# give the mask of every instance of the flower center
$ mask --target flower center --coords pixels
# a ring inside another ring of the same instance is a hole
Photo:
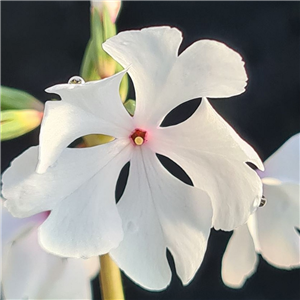
[[[130,137],[133,141],[135,145],[140,146],[146,141],[146,134],[147,132],[140,129],[135,129],[135,130]]]

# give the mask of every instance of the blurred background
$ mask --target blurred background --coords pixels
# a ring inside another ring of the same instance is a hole
[[[249,80],[245,94],[227,99],[210,101],[215,108],[235,129],[240,135],[256,149],[263,161],[280,147],[288,138],[300,131],[300,2],[249,2],[155,1],[124,1],[117,22],[118,31],[140,28],[155,25],[168,25],[178,27],[183,33],[184,39],[180,49],[182,51],[195,41],[203,38],[221,41],[241,54],[245,61]],[[79,74],[83,54],[90,35],[90,1],[16,2],[1,1],[1,84],[26,91],[44,102],[50,98],[44,89],[57,83],[67,82],[70,77]],[[242,289],[234,290],[225,286],[221,279],[221,258],[231,233],[213,231],[209,241],[208,250],[203,263],[193,281],[184,288],[174,272],[171,284],[165,291],[157,293],[147,292],[136,285],[123,275],[125,293],[126,299],[180,299],[184,300],[201,299],[300,299],[299,270],[286,271],[274,268],[261,259],[256,273],[246,283]],[[2,171],[6,169],[12,160],[30,146],[38,144],[39,128],[17,139],[2,142]],[[100,299],[98,279],[93,282],[95,299]]]

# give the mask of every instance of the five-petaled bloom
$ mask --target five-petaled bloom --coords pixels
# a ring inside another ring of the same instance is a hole
[[[229,242],[222,261],[222,277],[225,284],[236,289],[242,287],[247,278],[251,276],[256,270],[258,262],[258,257],[257,253],[260,253],[264,259],[272,265],[279,268],[288,269],[300,266],[300,238],[299,233],[295,230],[300,228],[299,209],[300,184],[299,173],[299,152],[300,133],[291,138],[265,162],[266,172],[258,172],[262,179],[264,194],[267,198],[267,202],[266,206],[260,209],[251,216],[248,223],[235,230]]]
[[[3,207],[3,202],[1,198],[0,215],[2,251],[2,259],[0,284],[1,288],[1,299],[92,299],[91,280],[97,275],[99,268],[99,259],[95,257],[85,260],[71,258],[67,259],[55,256],[44,251],[38,243],[38,228],[41,223],[45,221],[49,213],[45,212],[23,219],[15,218]]]
[[[258,175],[245,162],[251,162],[262,170],[263,166],[257,154],[215,111],[205,97],[217,98],[233,96],[243,92],[247,79],[243,61],[238,54],[223,44],[215,41],[203,40],[196,42],[178,56],[178,50],[183,36],[176,28],[164,27],[154,27],[136,31],[123,32],[105,42],[103,48],[127,70],[133,81],[136,95],[136,110],[133,118],[128,114],[121,101],[118,90],[124,71],[104,80],[79,84],[62,84],[49,88],[48,92],[60,94],[62,101],[47,101],[41,130],[39,147],[32,147],[15,160],[3,176],[3,191],[9,211],[15,216],[24,217],[46,210],[51,210],[51,214],[39,229],[41,244],[52,253],[73,257],[92,256],[109,252],[121,269],[137,283],[150,290],[159,290],[165,288],[171,280],[171,273],[166,256],[166,248],[173,254],[177,273],[184,284],[188,284],[201,264],[206,249],[210,228],[231,230],[246,222],[250,214],[258,207],[262,194],[262,184]],[[161,128],[160,124],[169,111],[185,101],[202,96],[202,102],[194,114],[183,123]],[[85,135],[98,133],[113,136],[114,140],[107,144],[81,149],[66,148],[75,139]],[[186,185],[168,172],[161,164],[156,154],[167,156],[183,168],[190,177],[194,186]],[[124,192],[119,202],[115,204],[115,187],[121,169],[129,160],[130,166],[128,181]]]

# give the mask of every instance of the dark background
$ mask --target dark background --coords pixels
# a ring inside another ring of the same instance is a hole
[[[235,128],[237,132],[253,146],[264,161],[290,137],[300,131],[299,113],[300,89],[300,2],[227,2],[157,1],[149,2],[125,1],[117,23],[119,31],[140,28],[153,25],[174,25],[183,31],[184,38],[181,51],[197,40],[204,38],[215,39],[225,43],[240,53],[245,61],[249,80],[247,90],[244,94],[225,100],[211,100],[212,106]],[[89,37],[89,2],[59,2],[13,2],[2,2],[1,21],[1,77],[2,85],[22,89],[32,94],[42,101],[46,101],[49,96],[44,92],[45,88],[57,83],[67,82],[70,77],[78,74],[85,47]],[[256,274],[248,280],[243,289],[235,290],[226,287],[221,281],[220,272],[221,258],[231,233],[217,232],[213,231],[209,241],[208,250],[203,263],[196,276],[189,286],[183,288],[174,271],[171,286],[159,293],[148,292],[140,288],[123,275],[126,299],[183,299],[258,299],[300,299],[299,270],[287,271],[276,269],[261,259]],[[15,140],[2,142],[2,171],[7,168],[11,160],[30,146],[38,143],[39,128]],[[98,293],[98,280],[94,281],[95,298],[100,297]]]

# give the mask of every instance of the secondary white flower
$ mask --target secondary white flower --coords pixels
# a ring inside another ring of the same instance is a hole
[[[288,269],[300,266],[300,236],[296,230],[300,228],[300,223],[299,212],[300,208],[299,201],[300,191],[299,168],[299,152],[300,133],[291,138],[265,162],[266,172],[259,172],[263,182],[264,195],[267,197],[267,204],[251,216],[247,224],[235,230],[229,242],[223,257],[222,268],[222,277],[225,284],[234,288],[238,288],[242,287],[247,278],[251,276],[256,270],[258,262],[258,252],[269,263],[277,268]]]
[[[2,244],[2,259],[0,284],[2,287],[2,293],[6,299],[91,299],[91,285],[90,280],[95,277],[99,269],[99,261],[97,257],[88,260],[74,259],[67,259],[55,256],[46,252],[38,245],[37,228],[47,217],[48,213],[42,213],[29,218],[19,219],[12,217],[5,208],[2,208],[1,220]]]
[[[40,228],[40,241],[45,248],[54,253],[74,257],[98,255],[108,252],[129,277],[147,289],[159,290],[165,288],[171,280],[171,273],[166,256],[166,248],[172,253],[178,274],[184,284],[188,284],[201,264],[204,255],[211,226],[220,229],[230,230],[244,223],[259,204],[262,193],[262,185],[258,175],[245,162],[251,162],[263,169],[261,161],[253,149],[238,136],[234,131],[215,111],[205,97],[229,97],[243,92],[247,78],[241,57],[222,43],[208,40],[198,41],[178,56],[178,49],[182,39],[181,32],[174,28],[166,27],[156,27],[135,31],[123,32],[108,40],[102,47],[128,71],[134,83],[137,103],[134,118],[129,115],[122,104],[118,90],[124,72],[103,80],[81,84],[62,84],[49,88],[48,92],[60,94],[62,101],[47,101],[40,137],[40,146],[31,148],[14,161],[3,177],[3,190],[9,210],[16,216],[23,217],[45,210],[51,210],[51,214]],[[168,112],[179,104],[196,97],[202,97],[202,103],[192,117],[179,125],[161,128],[160,124]],[[103,145],[82,149],[65,148],[77,137],[97,133],[113,136],[116,140]],[[195,187],[188,186],[171,175],[159,162],[156,153],[167,156],[176,162],[188,173]],[[122,199],[115,205],[115,186],[121,169],[130,160],[129,178]],[[36,172],[38,151],[39,160]]]

